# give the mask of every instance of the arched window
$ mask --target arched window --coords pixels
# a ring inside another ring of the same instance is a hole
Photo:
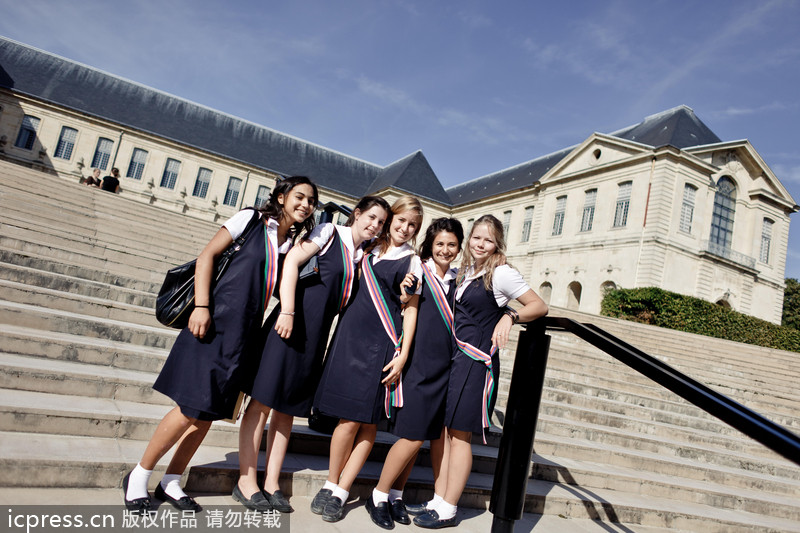
[[[616,284],[612,281],[605,281],[601,286],[601,295],[604,296],[609,292],[613,290],[616,290],[617,288]]]
[[[540,285],[538,295],[545,303],[549,305],[551,297],[552,291],[552,286],[549,282],[545,282]]]
[[[729,176],[723,176],[718,181],[715,195],[711,227],[710,244],[726,249],[731,249],[735,210],[736,190],[735,184]]]
[[[577,282],[573,282],[569,284],[567,294],[568,301],[567,304],[567,308],[573,310],[578,310],[580,305],[582,289],[581,283]]]

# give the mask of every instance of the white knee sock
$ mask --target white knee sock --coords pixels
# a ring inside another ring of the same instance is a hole
[[[389,494],[380,491],[379,492],[377,488],[373,490],[371,498],[375,506],[382,502],[389,502]]]
[[[153,471],[151,470],[145,470],[139,463],[131,472],[128,481],[128,486],[125,497],[126,500],[131,501],[142,498],[147,498],[149,495],[147,489],[149,479]]]
[[[403,490],[391,489],[390,490],[388,494],[388,499],[391,503],[392,502],[396,500],[402,500],[403,496]]]
[[[188,496],[180,487],[180,482],[181,474],[165,474],[160,483],[166,494],[175,499],[179,499]]]

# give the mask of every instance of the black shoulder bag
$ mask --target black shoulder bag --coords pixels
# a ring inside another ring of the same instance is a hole
[[[155,307],[156,317],[161,324],[174,328],[181,329],[187,326],[189,317],[194,309],[195,290],[194,286],[196,259],[173,268],[168,271],[157,298]],[[228,268],[233,257],[243,245],[246,239],[253,229],[262,223],[257,211],[253,209],[253,215],[242,234],[222,253],[216,262],[214,275],[212,279],[212,289]]]

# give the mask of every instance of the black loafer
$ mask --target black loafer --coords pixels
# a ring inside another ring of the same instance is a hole
[[[127,500],[127,491],[131,472],[128,472],[123,479],[122,483],[123,497],[126,508],[130,511],[143,515],[149,511],[151,506],[151,501],[149,497],[140,498],[132,500]]]
[[[413,523],[419,527],[430,529],[437,529],[447,527],[452,527],[456,525],[456,515],[449,519],[440,519],[438,514],[435,510],[431,510],[414,518]]]
[[[272,507],[269,501],[260,490],[258,491],[251,496],[251,498],[246,498],[241,491],[237,483],[234,487],[232,493],[232,498],[236,501],[242,503],[246,508],[261,512],[266,512],[272,510]]]
[[[277,490],[271,494],[265,491],[262,491],[265,497],[266,497],[273,509],[278,511],[281,513],[289,513],[293,512],[293,509],[284,495],[281,490]]]
[[[327,522],[337,522],[343,517],[344,511],[344,502],[338,497],[332,496],[327,500],[322,513],[322,519]]]
[[[394,521],[400,524],[405,525],[409,525],[411,522],[405,506],[402,499],[397,499],[390,503],[390,509],[391,515]]]
[[[161,501],[169,502],[173,506],[180,510],[189,510],[197,512],[202,511],[202,507],[192,498],[188,496],[181,497],[180,499],[175,499],[165,492],[160,483],[159,483],[154,492],[154,496]]]
[[[329,489],[320,489],[313,499],[311,503],[311,509],[312,513],[316,514],[321,515],[328,500],[332,496],[332,491]]]
[[[388,501],[383,501],[375,505],[371,496],[368,496],[366,502],[365,507],[374,523],[380,527],[389,530],[394,529],[394,521],[392,517]]]
[[[405,504],[405,508],[407,512],[407,514],[417,516],[426,513],[428,510],[426,506],[427,502],[422,503],[414,504]]]

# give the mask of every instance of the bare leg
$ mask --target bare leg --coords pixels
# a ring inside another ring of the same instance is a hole
[[[415,453],[409,460],[405,468],[400,474],[394,482],[391,487],[391,489],[403,491],[406,483],[413,469],[418,453]]]
[[[354,441],[353,447],[340,476],[338,483],[339,487],[345,490],[349,491],[358,474],[361,470],[367,459],[374,443],[377,430],[377,424],[361,424]]]
[[[258,470],[258,453],[265,425],[271,409],[252,398],[240,424],[239,441],[239,452],[240,474],[238,485],[243,495],[248,498],[260,490],[257,480]]]
[[[388,493],[396,481],[405,474],[406,468],[413,465],[413,459],[417,454],[423,443],[421,440],[412,440],[401,438],[392,446],[386,457],[376,489],[381,492]]]
[[[441,496],[446,493],[448,472],[448,467],[450,455],[450,438],[447,429],[443,428],[440,438],[431,442],[431,456],[434,479],[434,492]]]
[[[178,441],[177,447],[172,459],[167,467],[166,474],[182,474],[186,469],[190,461],[205,437],[211,426],[211,421],[201,421],[197,420],[187,429]]]
[[[187,417],[182,414],[179,407],[175,407],[166,415],[159,424],[149,442],[141,459],[140,464],[145,470],[153,470],[157,463],[166,453],[183,435],[192,425],[198,422],[196,419]]]
[[[472,467],[472,452],[470,443],[471,437],[471,432],[449,429],[450,453],[448,464],[447,482],[446,491],[443,496],[445,501],[453,506],[457,505],[465,487]]]
[[[271,494],[279,489],[279,478],[288,448],[289,440],[291,435],[293,420],[293,416],[273,410],[270,421],[267,442],[267,459],[265,475],[264,489]]]
[[[329,475],[327,480],[338,485],[343,471],[353,449],[353,443],[361,425],[360,423],[352,421],[340,420],[331,437],[329,460]]]

